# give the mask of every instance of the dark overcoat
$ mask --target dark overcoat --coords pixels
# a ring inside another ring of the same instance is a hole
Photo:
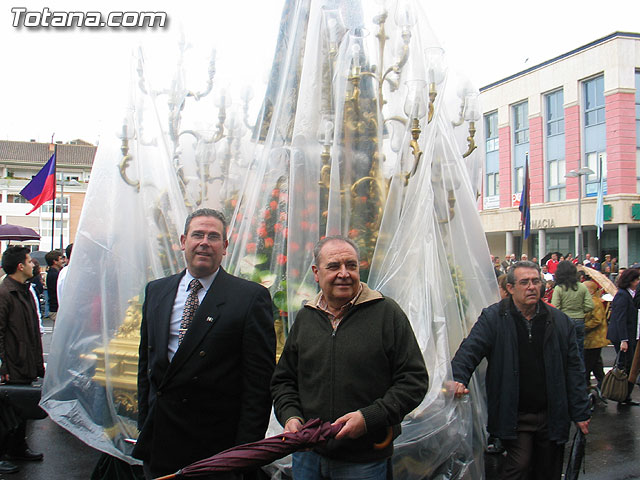
[[[44,376],[44,369],[43,354],[37,309],[34,298],[30,291],[28,283],[22,284],[7,275],[0,285],[0,374],[9,375],[9,382],[14,383],[28,384],[37,378]]]

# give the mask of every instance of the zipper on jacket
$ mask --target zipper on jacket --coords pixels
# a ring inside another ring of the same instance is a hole
[[[331,391],[331,398],[330,411],[331,419],[333,419],[335,415],[334,408],[335,403],[334,399],[335,393],[335,349],[336,329],[332,328],[331,339],[331,387],[330,385]]]

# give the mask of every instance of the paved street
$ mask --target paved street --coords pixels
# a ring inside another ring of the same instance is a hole
[[[640,407],[618,407],[615,402],[609,402],[608,406],[598,405],[591,423],[586,450],[585,473],[579,477],[586,480],[627,480],[640,479],[640,435]],[[18,474],[0,475],[0,480],[86,480],[90,478],[101,454],[85,444],[47,418],[47,419],[30,423],[28,431],[29,443],[33,449],[44,453],[45,457],[43,462],[20,462],[21,470]],[[51,325],[45,322],[44,348],[48,352],[51,339]],[[611,365],[615,356],[613,348],[609,347],[603,355],[605,365]],[[487,479],[496,478],[491,468],[491,462],[496,459],[489,458]],[[640,390],[636,389],[633,395],[634,399],[640,401]],[[565,449],[567,456],[569,448]]]

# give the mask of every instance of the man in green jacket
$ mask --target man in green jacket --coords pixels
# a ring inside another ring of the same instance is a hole
[[[315,246],[313,272],[321,290],[317,297],[300,311],[290,332],[271,384],[276,416],[287,432],[297,432],[305,421],[314,418],[342,424],[342,428],[335,438],[322,447],[309,452],[298,452],[293,455],[293,475],[296,480],[323,478],[360,479],[385,479],[393,450],[393,439],[399,435],[401,420],[420,404],[428,389],[428,377],[422,353],[406,316],[396,302],[371,289],[359,279],[359,257],[356,245],[344,236],[325,237]]]

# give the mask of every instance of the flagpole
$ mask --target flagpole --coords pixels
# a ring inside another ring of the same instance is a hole
[[[65,173],[61,172],[61,182],[60,180],[61,190],[60,203],[61,211],[60,220],[61,218],[60,240],[60,249],[63,250],[63,241],[64,219],[64,174]]]
[[[56,200],[55,193],[52,202],[52,221],[51,244],[51,250],[54,250],[55,225],[55,198]],[[57,144],[54,144],[54,154],[56,160],[54,170],[54,189],[55,187],[55,179],[57,179],[57,159],[58,161],[57,152]],[[52,140],[53,143],[53,137]]]

